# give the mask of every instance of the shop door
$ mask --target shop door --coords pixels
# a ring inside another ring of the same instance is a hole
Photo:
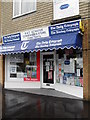
[[[54,54],[48,54],[46,55],[47,54],[43,55],[43,85],[41,86],[46,87],[44,86],[48,87],[52,87],[54,84],[54,68],[55,70],[54,65]]]

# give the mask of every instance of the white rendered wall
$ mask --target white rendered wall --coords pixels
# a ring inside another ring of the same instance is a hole
[[[40,88],[40,82],[21,82],[23,81],[18,82],[14,81],[13,82],[9,81],[11,82],[7,81],[9,82],[5,82],[5,88]]]
[[[56,83],[54,86],[55,90],[69,94],[80,98],[83,98],[83,87],[80,87],[68,85],[60,84]]]

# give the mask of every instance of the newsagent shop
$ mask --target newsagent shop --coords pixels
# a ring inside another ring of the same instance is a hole
[[[4,87],[9,89],[12,88],[52,88],[58,91],[60,91],[79,97],[83,98],[83,67],[82,46],[82,39],[83,35],[81,34],[80,27],[80,20],[75,20],[77,21],[72,21],[44,27],[36,29],[33,29],[12,34],[5,36],[3,36],[3,43],[0,47],[0,54],[6,55],[5,56],[5,78]]]

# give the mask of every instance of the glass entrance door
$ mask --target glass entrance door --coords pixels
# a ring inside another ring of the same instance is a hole
[[[51,86],[49,85],[54,84],[54,55],[52,54],[45,55],[47,54],[43,55],[43,83],[47,84],[45,85],[47,86]]]

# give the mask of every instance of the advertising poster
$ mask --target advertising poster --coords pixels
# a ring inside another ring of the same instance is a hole
[[[66,60],[65,62],[64,67],[64,72],[67,73],[75,73],[75,68],[74,59],[70,59],[70,63],[68,65]]]
[[[77,76],[80,77],[80,69],[77,69]]]
[[[10,62],[21,63],[25,62],[24,61],[24,54],[13,54],[15,55],[10,55]]]
[[[50,72],[49,71],[50,62],[45,62],[46,70],[46,72]]]
[[[48,79],[51,79],[52,81],[52,71],[49,71],[48,74]]]
[[[59,79],[61,76],[61,64],[59,64]]]
[[[80,77],[80,86],[83,86],[83,79],[84,78]]]
[[[10,66],[10,73],[12,74],[16,74],[17,72],[16,71],[16,67],[14,66]]]
[[[46,72],[49,72],[49,66],[46,66]]]

